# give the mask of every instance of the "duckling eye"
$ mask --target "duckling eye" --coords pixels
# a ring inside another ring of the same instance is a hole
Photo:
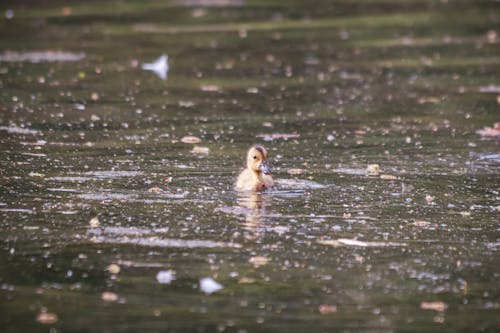
[[[257,155],[256,157],[254,154],[253,159],[257,159]]]

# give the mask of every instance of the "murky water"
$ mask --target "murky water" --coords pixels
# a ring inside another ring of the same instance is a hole
[[[378,3],[369,1],[250,1],[237,0],[153,1],[10,3],[0,5],[0,147],[1,151],[0,244],[0,332],[13,332],[444,332],[498,331],[500,327],[500,142],[494,129],[475,133],[500,121],[500,5],[493,1],[399,1]],[[258,194],[236,194],[231,187],[244,162],[246,149],[255,142],[267,147],[277,184],[274,190]],[[157,73],[141,67],[168,54],[168,69],[156,63]]]

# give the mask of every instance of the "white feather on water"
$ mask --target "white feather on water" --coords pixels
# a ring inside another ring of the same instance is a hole
[[[142,69],[154,72],[160,79],[165,80],[167,79],[168,75],[169,68],[168,59],[168,55],[163,55],[154,61],[150,63],[143,63],[142,65]]]
[[[206,294],[210,294],[218,291],[224,288],[225,287],[213,279],[209,277],[205,277],[205,278],[200,279],[200,290]]]

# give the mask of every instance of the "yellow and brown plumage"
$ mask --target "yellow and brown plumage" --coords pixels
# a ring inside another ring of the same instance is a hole
[[[271,174],[271,170],[267,161],[267,152],[265,148],[259,145],[254,145],[247,151],[247,167],[240,174],[237,179],[235,186],[235,190],[240,191],[262,191],[272,187],[274,183]]]

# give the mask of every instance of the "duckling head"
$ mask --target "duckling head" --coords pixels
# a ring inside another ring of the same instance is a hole
[[[247,168],[256,173],[260,173],[261,172],[267,175],[271,174],[272,172],[267,161],[267,152],[265,148],[259,145],[255,145],[250,148],[247,154]]]

